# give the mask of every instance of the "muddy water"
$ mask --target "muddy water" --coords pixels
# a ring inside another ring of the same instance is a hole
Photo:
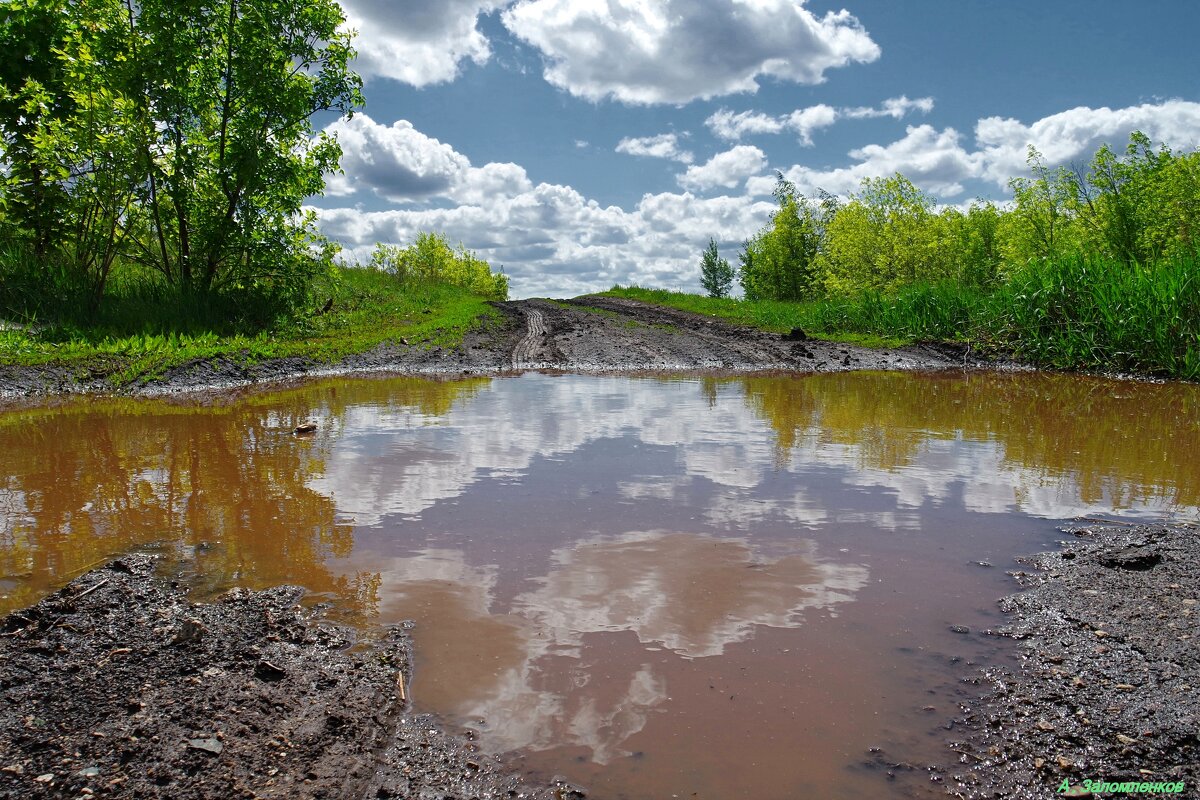
[[[934,790],[926,775],[903,772],[888,782],[887,764],[922,760],[951,766],[946,725],[974,689],[958,682],[971,666],[1010,658],[1008,646],[982,632],[995,624],[994,599],[1011,590],[1012,557],[1051,545],[1062,522],[1077,516],[1195,518],[1200,511],[1200,389],[1181,385],[1143,385],[1059,376],[848,373],[818,376],[664,380],[532,375],[451,383],[405,379],[339,380],[209,401],[72,401],[0,412],[0,612],[23,606],[115,553],[152,549],[205,596],[231,585],[303,584],[347,621],[367,625],[413,618],[419,662],[412,689],[417,706],[477,732],[481,744],[539,775],[563,774],[607,798],[886,797]],[[310,417],[321,424],[315,437],[293,438],[291,428]]]

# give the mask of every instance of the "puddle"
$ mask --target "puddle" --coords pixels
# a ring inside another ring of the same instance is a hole
[[[603,798],[897,797],[938,791],[923,772],[886,780],[887,763],[927,761],[949,767],[946,724],[975,690],[959,681],[975,665],[1010,658],[1009,646],[982,632],[1000,623],[994,600],[1012,589],[1013,556],[1051,546],[1061,523],[1076,516],[1197,518],[1200,484],[1200,388],[1042,375],[843,373],[817,376],[671,380],[542,375],[450,382],[409,379],[338,379],[219,400],[69,400],[0,414],[0,612],[20,608],[118,552],[154,548],[205,597],[230,586],[298,583],[356,625],[415,619],[417,707],[477,732],[480,743],[537,776],[564,775]],[[316,435],[297,439],[290,429],[310,417],[320,423]]]

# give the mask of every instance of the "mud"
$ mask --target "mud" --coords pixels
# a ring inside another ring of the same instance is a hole
[[[1179,791],[1156,796],[1200,797],[1200,607],[1200,526],[1178,525],[1079,527],[1059,551],[1025,558],[1032,571],[1014,573],[1027,590],[1003,599],[1000,607],[1013,618],[998,634],[1021,640],[1021,665],[982,676],[992,688],[985,702],[959,720],[972,735],[950,745],[959,755],[959,768],[946,780],[951,795],[963,798],[1047,798],[1069,785],[1068,796],[1135,796],[1124,792],[1088,794],[1085,782],[1183,784]]]
[[[407,713],[410,642],[404,629],[388,628],[377,640],[356,642],[351,631],[322,620],[321,609],[299,607],[301,590],[288,586],[257,592],[233,590],[212,604],[190,604],[182,589],[153,575],[153,558],[133,554],[82,576],[32,608],[10,614],[0,625],[0,797],[257,798],[476,798],[571,798],[585,795],[567,784],[533,788],[465,740],[443,732],[431,717]]]
[[[303,358],[278,359],[250,364],[227,358],[198,361],[170,370],[160,378],[120,388],[127,394],[161,394],[280,381],[306,376],[378,372],[425,375],[494,374],[529,368],[578,372],[660,372],[705,370],[733,373],[779,370],[806,372],[827,372],[857,369],[939,369],[982,365],[974,354],[948,347],[920,345],[891,350],[878,350],[806,338],[801,341],[699,315],[618,298],[587,296],[566,301],[527,300],[496,303],[501,316],[468,333],[459,347],[449,348],[391,342],[331,364]],[[108,376],[118,367],[97,362],[86,368],[0,366],[0,398],[82,393],[109,393],[115,390]]]

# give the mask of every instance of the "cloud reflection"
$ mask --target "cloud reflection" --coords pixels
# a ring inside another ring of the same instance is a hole
[[[667,698],[666,680],[656,672],[657,652],[687,659],[720,656],[730,645],[752,639],[756,625],[790,629],[802,625],[803,613],[851,601],[868,580],[865,566],[819,562],[811,542],[797,542],[789,553],[769,557],[757,553],[747,540],[677,532],[649,531],[588,539],[553,552],[549,573],[535,581],[537,587],[514,598],[508,611],[495,609],[496,568],[470,566],[460,552],[438,548],[383,562],[380,608],[385,618],[416,616],[427,621],[417,629],[419,659],[414,691],[423,706],[465,720],[486,720],[482,733],[489,747],[501,751],[523,748],[538,750],[566,745],[587,747],[598,764],[623,754],[622,743],[645,727],[649,714]],[[603,647],[603,660],[591,658],[592,649]],[[633,633],[632,640],[603,638]]]

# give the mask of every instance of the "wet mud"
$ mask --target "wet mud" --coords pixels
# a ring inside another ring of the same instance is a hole
[[[11,613],[0,626],[0,797],[251,798],[527,797],[564,798],[585,796],[567,784],[532,787],[464,739],[442,731],[431,717],[409,713],[407,689],[411,651],[406,631],[391,626],[374,641],[357,641],[350,630],[322,620],[320,608],[304,609],[297,605],[303,590],[288,586],[257,592],[235,589],[209,604],[189,603],[182,589],[155,576],[152,557],[132,554],[84,575],[31,608]]]
[[[1200,796],[1200,599],[1200,527],[1191,524],[1078,527],[1061,550],[1024,559],[1032,569],[1015,575],[1028,590],[1002,599],[1001,607],[1012,620],[997,633],[1020,640],[1020,667],[992,671],[982,677],[992,688],[984,703],[961,718],[971,736],[949,744],[959,758],[959,769],[946,781],[951,795],[963,798],[1044,798],[1052,796]],[[1140,785],[1135,792],[1087,791],[1099,784]]]
[[[927,370],[982,365],[974,355],[952,347],[918,345],[886,351],[770,333],[704,316],[617,298],[587,296],[566,301],[524,300],[494,304],[501,315],[467,334],[459,347],[451,348],[391,342],[331,364],[303,358],[286,358],[247,364],[228,358],[203,360],[172,369],[161,377],[120,390],[130,394],[161,394],[275,382],[306,376],[370,373],[429,375],[481,375],[532,369],[601,373],[669,372],[702,370],[735,373],[782,370],[810,373],[860,369]],[[0,366],[0,398],[83,393],[109,393],[114,390],[101,364],[89,370],[59,366],[27,367]]]

